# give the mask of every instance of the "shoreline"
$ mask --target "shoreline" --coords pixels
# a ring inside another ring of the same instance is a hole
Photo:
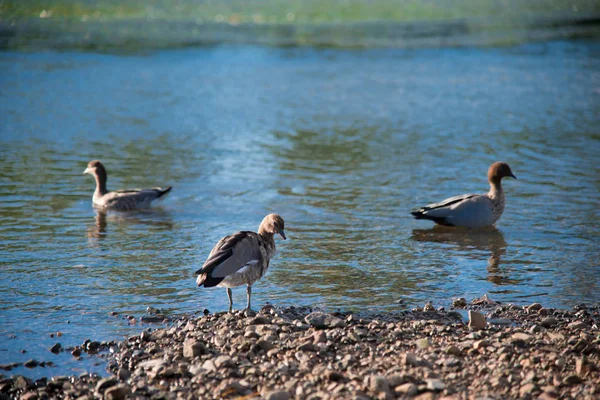
[[[91,353],[107,350],[109,378],[87,373],[77,377],[61,376],[34,381],[18,375],[7,376],[11,371],[0,371],[0,398],[20,398],[29,400],[46,398],[93,399],[155,398],[332,399],[371,399],[417,398],[422,399],[518,398],[543,399],[565,398],[592,399],[600,396],[600,306],[588,307],[582,304],[570,309],[548,309],[537,303],[526,306],[497,303],[485,296],[467,305],[464,299],[455,300],[449,311],[431,306],[405,311],[375,313],[323,312],[307,307],[280,307],[267,304],[259,311],[235,311],[231,314],[223,312],[196,317],[181,317],[169,327],[147,330],[120,342],[110,342],[104,347],[76,346],[75,351]],[[469,312],[470,321],[466,322],[457,310]]]

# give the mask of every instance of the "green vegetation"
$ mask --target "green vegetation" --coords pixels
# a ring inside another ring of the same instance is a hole
[[[0,0],[0,20],[11,20],[32,17],[88,20],[139,19],[191,19],[234,24],[245,23],[308,24],[317,23],[382,21],[420,21],[502,16],[506,17],[551,16],[569,14],[588,15],[600,12],[600,2],[593,0],[446,0],[266,0],[152,0],[143,2],[132,0],[107,0],[101,1],[83,0]]]

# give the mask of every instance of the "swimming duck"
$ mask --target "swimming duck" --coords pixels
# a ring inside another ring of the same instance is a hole
[[[96,188],[93,195],[93,203],[97,208],[121,211],[130,211],[148,208],[151,202],[167,194],[173,188],[170,186],[165,189],[160,188],[146,189],[134,189],[114,191],[108,191],[106,187],[107,175],[106,170],[102,163],[98,160],[94,160],[89,162],[83,174],[90,174],[94,176],[96,183]]]
[[[505,206],[505,195],[501,184],[502,178],[509,177],[516,178],[508,164],[503,162],[495,162],[488,168],[488,181],[490,185],[490,189],[488,193],[480,195],[474,194],[466,194],[449,198],[441,202],[428,205],[410,213],[417,219],[426,219],[431,220],[440,225],[461,227],[478,228],[492,225],[497,222],[504,210]]]
[[[284,220],[277,214],[269,214],[262,220],[257,233],[249,231],[241,231],[224,237],[214,246],[202,268],[195,272],[197,276],[196,282],[198,286],[211,287],[217,286],[226,288],[229,304],[229,312],[232,311],[233,304],[231,288],[247,284],[247,309],[251,309],[251,293],[252,285],[265,274],[269,266],[270,259],[274,256],[276,250],[274,235],[279,234],[285,241]]]

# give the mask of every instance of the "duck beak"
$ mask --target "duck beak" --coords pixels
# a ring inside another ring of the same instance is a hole
[[[517,178],[511,171],[511,175],[510,176],[515,179],[517,179]]]
[[[84,174],[86,174],[90,173],[90,169],[88,168],[86,168],[83,173]]]
[[[284,230],[281,230],[278,232],[281,237],[285,240],[286,240],[286,236]]]

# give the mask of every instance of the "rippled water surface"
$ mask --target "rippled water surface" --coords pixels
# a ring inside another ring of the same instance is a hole
[[[225,289],[196,289],[193,275],[219,237],[237,230],[256,230],[265,213],[278,212],[285,218],[288,241],[277,241],[279,252],[266,277],[253,287],[254,308],[270,302],[286,305],[305,304],[334,309],[398,309],[400,298],[409,306],[430,300],[446,307],[454,296],[472,298],[487,293],[494,299],[522,304],[535,301],[557,307],[599,302],[600,106],[600,45],[596,40],[522,45],[517,47],[402,50],[340,50],[221,46],[123,56],[50,52],[0,53],[0,318],[0,363],[33,359],[57,362],[54,368],[11,371],[36,376],[104,370],[93,358],[75,362],[70,355],[55,356],[46,349],[57,341],[71,347],[87,339],[118,339],[143,329],[126,323],[122,314],[142,315],[149,304],[173,314],[226,310]],[[507,208],[496,228],[480,231],[433,230],[430,222],[412,220],[409,209],[456,194],[487,191],[486,168],[496,160],[508,161],[519,180],[506,180]],[[88,160],[100,158],[108,168],[109,189],[170,185],[175,188],[152,212],[97,214],[91,205],[93,179],[82,174]],[[245,305],[245,290],[234,289],[234,306]],[[59,330],[61,338],[48,337]]]

